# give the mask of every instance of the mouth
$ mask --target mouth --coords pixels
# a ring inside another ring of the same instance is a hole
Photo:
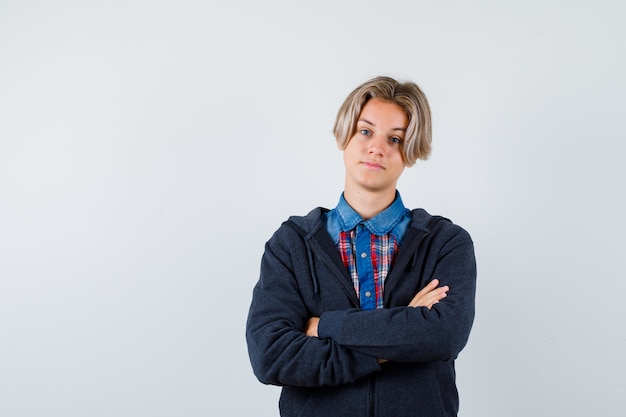
[[[373,161],[363,161],[362,163],[366,168],[374,170],[381,170],[386,169],[380,163]]]

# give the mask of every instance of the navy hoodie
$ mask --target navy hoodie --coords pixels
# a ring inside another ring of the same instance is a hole
[[[383,310],[361,310],[352,282],[335,245],[326,231],[323,208],[316,208],[305,217],[293,216],[279,228],[267,243],[261,264],[260,278],[254,289],[246,330],[249,355],[254,373],[262,383],[283,386],[279,405],[281,416],[299,416],[340,417],[344,416],[417,417],[449,417],[457,415],[459,403],[455,380],[454,361],[467,342],[474,317],[476,266],[472,240],[465,230],[444,218],[432,216],[422,209],[412,210],[412,221],[399,247],[394,264],[385,281]],[[407,306],[417,292],[435,278],[449,287],[448,296],[431,308]],[[319,317],[318,338],[305,336],[304,330],[309,317]],[[377,358],[388,359],[382,365]]]

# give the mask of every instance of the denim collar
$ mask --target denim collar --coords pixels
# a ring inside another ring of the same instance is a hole
[[[340,226],[340,231],[346,232],[352,230],[361,222],[372,234],[379,235],[384,235],[390,233],[403,218],[406,210],[399,193],[396,190],[396,196],[392,204],[380,213],[371,219],[365,220],[347,203],[342,193],[336,209]]]

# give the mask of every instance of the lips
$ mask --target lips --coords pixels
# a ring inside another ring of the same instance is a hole
[[[370,169],[377,170],[383,170],[384,168],[384,166],[379,163],[375,161],[363,161],[362,164],[366,167]]]

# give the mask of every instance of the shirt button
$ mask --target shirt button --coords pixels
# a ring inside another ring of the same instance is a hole
[[[367,256],[368,255],[364,252],[362,253],[361,254],[361,258],[366,258]]]
[[[365,292],[365,296],[369,298],[372,295],[370,291],[366,291],[368,292]]]

